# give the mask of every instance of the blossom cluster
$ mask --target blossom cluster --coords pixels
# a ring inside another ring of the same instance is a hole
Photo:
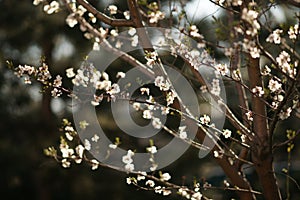
[[[216,0],[215,2],[218,4],[222,6],[240,6],[244,3],[243,2],[242,0]]]
[[[125,154],[122,158],[122,161],[125,165],[125,167],[124,167],[126,171],[133,171],[134,169],[133,159],[134,153],[132,150],[128,150],[126,156]]]
[[[39,67],[37,68],[33,67],[35,66],[24,65],[20,65],[16,68],[15,69],[15,75],[20,78],[24,76],[24,83],[26,84],[30,84],[32,83],[32,79],[34,79],[41,83],[44,87],[51,87],[52,89],[51,93],[53,97],[57,97],[61,96],[62,92],[61,90],[62,86],[62,77],[58,74],[53,81],[51,81],[52,77],[51,73],[50,73],[48,65],[44,63]]]
[[[87,138],[84,142],[85,144],[76,143],[76,141],[80,141],[78,140],[74,140],[74,138],[78,138],[79,137],[76,130],[74,128],[72,124],[67,119],[63,119],[62,123],[62,127],[61,129],[64,134],[60,139],[60,143],[59,148],[60,154],[58,153],[54,147],[50,147],[44,150],[45,154],[49,156],[53,157],[57,160],[59,160],[63,168],[68,168],[71,166],[71,162],[73,161],[77,164],[81,164],[83,160],[87,161],[91,166],[92,170],[96,170],[99,166],[99,162],[95,159],[89,159],[85,157],[84,152],[90,150],[90,144],[88,145],[86,141],[88,141]],[[84,128],[84,126],[88,126],[88,122],[83,121],[79,124],[82,124],[81,128]]]
[[[66,71],[66,75],[68,78],[72,78],[72,83],[76,86],[88,87],[92,87],[96,90],[102,91],[105,92],[98,95],[94,94],[94,98],[91,102],[92,105],[97,106],[102,101],[104,93],[110,96],[110,98],[115,98],[115,94],[116,95],[121,92],[120,91],[120,87],[117,83],[113,83],[110,80],[109,76],[106,72],[102,72],[102,73],[94,68],[92,63],[86,63],[82,68],[78,69],[76,73],[75,73],[73,68],[68,68]],[[125,77],[125,73],[123,72],[118,72],[116,75],[117,78],[123,78]]]
[[[165,18],[165,14],[159,10],[159,8],[157,2],[153,2],[151,3],[147,6],[150,10],[147,16],[149,20],[149,23],[154,24],[159,22],[159,20],[161,20]]]

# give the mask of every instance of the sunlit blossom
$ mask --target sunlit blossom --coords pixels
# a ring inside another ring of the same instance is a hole
[[[285,120],[285,119],[289,118],[292,111],[292,109],[293,108],[289,107],[285,110],[281,110],[280,114],[279,112],[279,117],[281,120]]]
[[[155,182],[152,180],[147,180],[145,184],[146,185],[150,187],[154,187],[155,186]]]
[[[283,85],[276,80],[272,79],[270,79],[268,86],[268,87],[270,90],[270,91],[274,93],[280,91],[282,86]]]
[[[143,113],[143,118],[146,119],[151,119],[152,118],[152,114],[150,110],[144,110]]]
[[[97,141],[101,138],[96,134],[95,133],[91,139],[93,142],[99,142]]]
[[[164,173],[160,175],[160,179],[163,181],[167,181],[171,179],[171,178],[170,174],[166,172],[167,173]]]
[[[252,121],[253,121],[253,115],[252,111],[249,111],[245,113],[245,114],[247,118],[247,120]]]
[[[210,122],[210,117],[207,115],[203,115],[203,116],[199,118],[201,124],[208,125]]]
[[[296,40],[298,35],[300,34],[300,32],[299,25],[297,24],[295,25],[290,27],[288,33],[290,39],[292,40]]]
[[[266,41],[271,43],[280,44],[281,42],[281,38],[280,34],[284,31],[283,30],[277,29],[273,31],[274,32],[270,34],[266,40]]]
[[[113,5],[109,5],[108,8],[109,11],[111,15],[113,15],[117,14],[118,9],[117,6]]]
[[[264,93],[264,91],[262,87],[258,86],[256,86],[256,87],[252,89],[252,92],[258,96],[258,97],[262,97],[262,96]]]
[[[153,145],[154,146],[148,147],[146,148],[147,152],[151,153],[152,154],[158,153],[157,152],[157,147]]]
[[[61,161],[62,167],[67,168],[69,168],[71,164],[67,159],[62,159]]]
[[[134,169],[134,164],[130,163],[129,163],[125,165],[125,170],[128,171],[133,171]]]
[[[91,144],[89,140],[85,139],[84,141],[84,145],[85,149],[89,151],[90,149],[91,151]]]
[[[222,133],[225,138],[227,138],[231,137],[231,133],[233,133],[228,129],[224,129]]]
[[[197,192],[193,194],[192,193],[191,200],[201,200],[202,198],[202,194],[199,192]]]
[[[49,4],[46,4],[43,9],[47,14],[52,14],[58,11],[59,9],[59,3],[57,1],[53,1]]]
[[[99,165],[99,163],[96,159],[92,159],[91,162],[92,170],[94,170],[98,169]]]

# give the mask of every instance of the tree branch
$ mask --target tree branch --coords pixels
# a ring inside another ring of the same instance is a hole
[[[91,5],[88,1],[84,0],[77,0],[78,3],[84,7],[87,11],[91,13],[97,18],[101,21],[111,26],[118,27],[130,27],[134,25],[133,21],[132,20],[120,19],[115,19],[108,16],[99,11]]]

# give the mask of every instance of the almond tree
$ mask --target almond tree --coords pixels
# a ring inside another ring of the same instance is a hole
[[[33,5],[42,5],[45,12],[51,15],[57,12],[69,12],[65,22],[72,28],[79,27],[85,37],[92,41],[94,51],[104,49],[132,67],[137,69],[154,82],[152,86],[139,87],[139,98],[128,97],[127,92],[110,73],[96,70],[87,57],[82,66],[75,72],[73,68],[66,69],[66,74],[74,86],[73,90],[64,86],[60,75],[55,76],[50,74],[48,65],[42,62],[40,67],[21,65],[14,68],[17,76],[24,77],[25,83],[30,84],[34,78],[45,87],[51,87],[54,99],[64,94],[74,99],[79,99],[78,104],[82,103],[82,90],[75,88],[92,88],[94,93],[85,94],[90,105],[100,109],[102,102],[125,100],[138,112],[142,113],[142,118],[150,121],[154,129],[162,129],[166,133],[199,150],[204,154],[209,151],[211,156],[222,169],[230,181],[224,181],[224,190],[235,190],[240,199],[283,199],[274,169],[274,151],[281,146],[287,146],[287,153],[290,154],[300,129],[288,130],[284,133],[278,131],[278,123],[292,117],[299,117],[299,59],[299,13],[294,12],[293,8],[299,8],[299,2],[295,0],[286,1],[285,5],[294,13],[294,23],[281,28],[272,22],[269,10],[281,2],[226,0],[209,2],[220,7],[226,17],[226,22],[216,20],[218,28],[222,29],[223,36],[218,36],[216,41],[209,41],[201,32],[201,28],[191,23],[185,11],[183,2],[163,1],[127,0],[128,10],[120,10],[116,5],[109,5],[103,12],[86,0],[71,0],[54,1],[34,0]],[[166,196],[175,193],[189,199],[209,199],[205,191],[216,187],[196,179],[190,187],[171,182],[170,172],[155,172],[162,164],[156,160],[159,149],[156,145],[156,141],[151,140],[145,151],[149,154],[149,171],[140,171],[135,162],[136,149],[127,149],[120,159],[121,166],[97,159],[93,145],[103,138],[94,131],[89,139],[82,137],[78,132],[89,132],[92,123],[87,115],[79,117],[80,121],[76,129],[69,120],[63,119],[63,134],[58,152],[53,146],[46,149],[45,153],[60,162],[64,168],[70,167],[71,162],[80,163],[84,161],[90,164],[94,170],[100,166],[130,173],[126,183],[132,184],[140,189],[150,190]],[[198,96],[209,97],[216,105],[218,111],[211,111],[210,115],[202,112],[197,117],[189,106],[185,104],[183,93],[177,90],[173,80],[164,64],[166,63],[178,69],[178,61],[184,62],[186,67],[179,69],[190,81]],[[222,94],[222,80],[236,89],[239,114],[229,105]],[[160,43],[155,43],[150,31],[154,29],[165,35],[170,53],[166,57],[164,51],[157,48]],[[260,190],[254,190],[244,173],[244,166],[254,168],[260,184]],[[160,110],[163,116],[174,116],[185,123],[175,128],[163,123],[161,117],[154,114],[156,110]],[[212,112],[220,112],[225,116],[231,128],[218,127],[213,120]],[[122,146],[120,138],[116,137],[114,141],[107,145],[107,151],[102,152],[108,161],[115,150]],[[132,46],[142,45],[142,58],[121,49],[127,39]],[[200,66],[219,72],[214,74],[217,78],[208,79],[199,72]],[[119,67],[115,73],[117,79],[126,78],[126,69]],[[226,57],[227,61],[218,62],[210,57],[218,52]],[[286,135],[287,139],[283,141],[274,141],[276,135]],[[192,38],[197,45],[193,48],[187,38]],[[155,96],[152,92],[157,88],[161,96]],[[285,187],[285,194],[290,198],[289,188]],[[123,41],[122,31],[129,36]],[[176,38],[175,33],[183,37],[181,41]],[[289,178],[289,167],[284,172]],[[190,132],[195,132],[195,138],[190,136]],[[171,56],[173,63],[167,61]],[[267,31],[268,37],[263,36]]]

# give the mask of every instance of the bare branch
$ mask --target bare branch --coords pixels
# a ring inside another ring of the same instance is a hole
[[[284,146],[291,142],[293,142],[300,133],[300,130],[298,130],[295,135],[291,138],[283,142],[278,144],[274,144],[273,146],[273,150],[282,146]]]

